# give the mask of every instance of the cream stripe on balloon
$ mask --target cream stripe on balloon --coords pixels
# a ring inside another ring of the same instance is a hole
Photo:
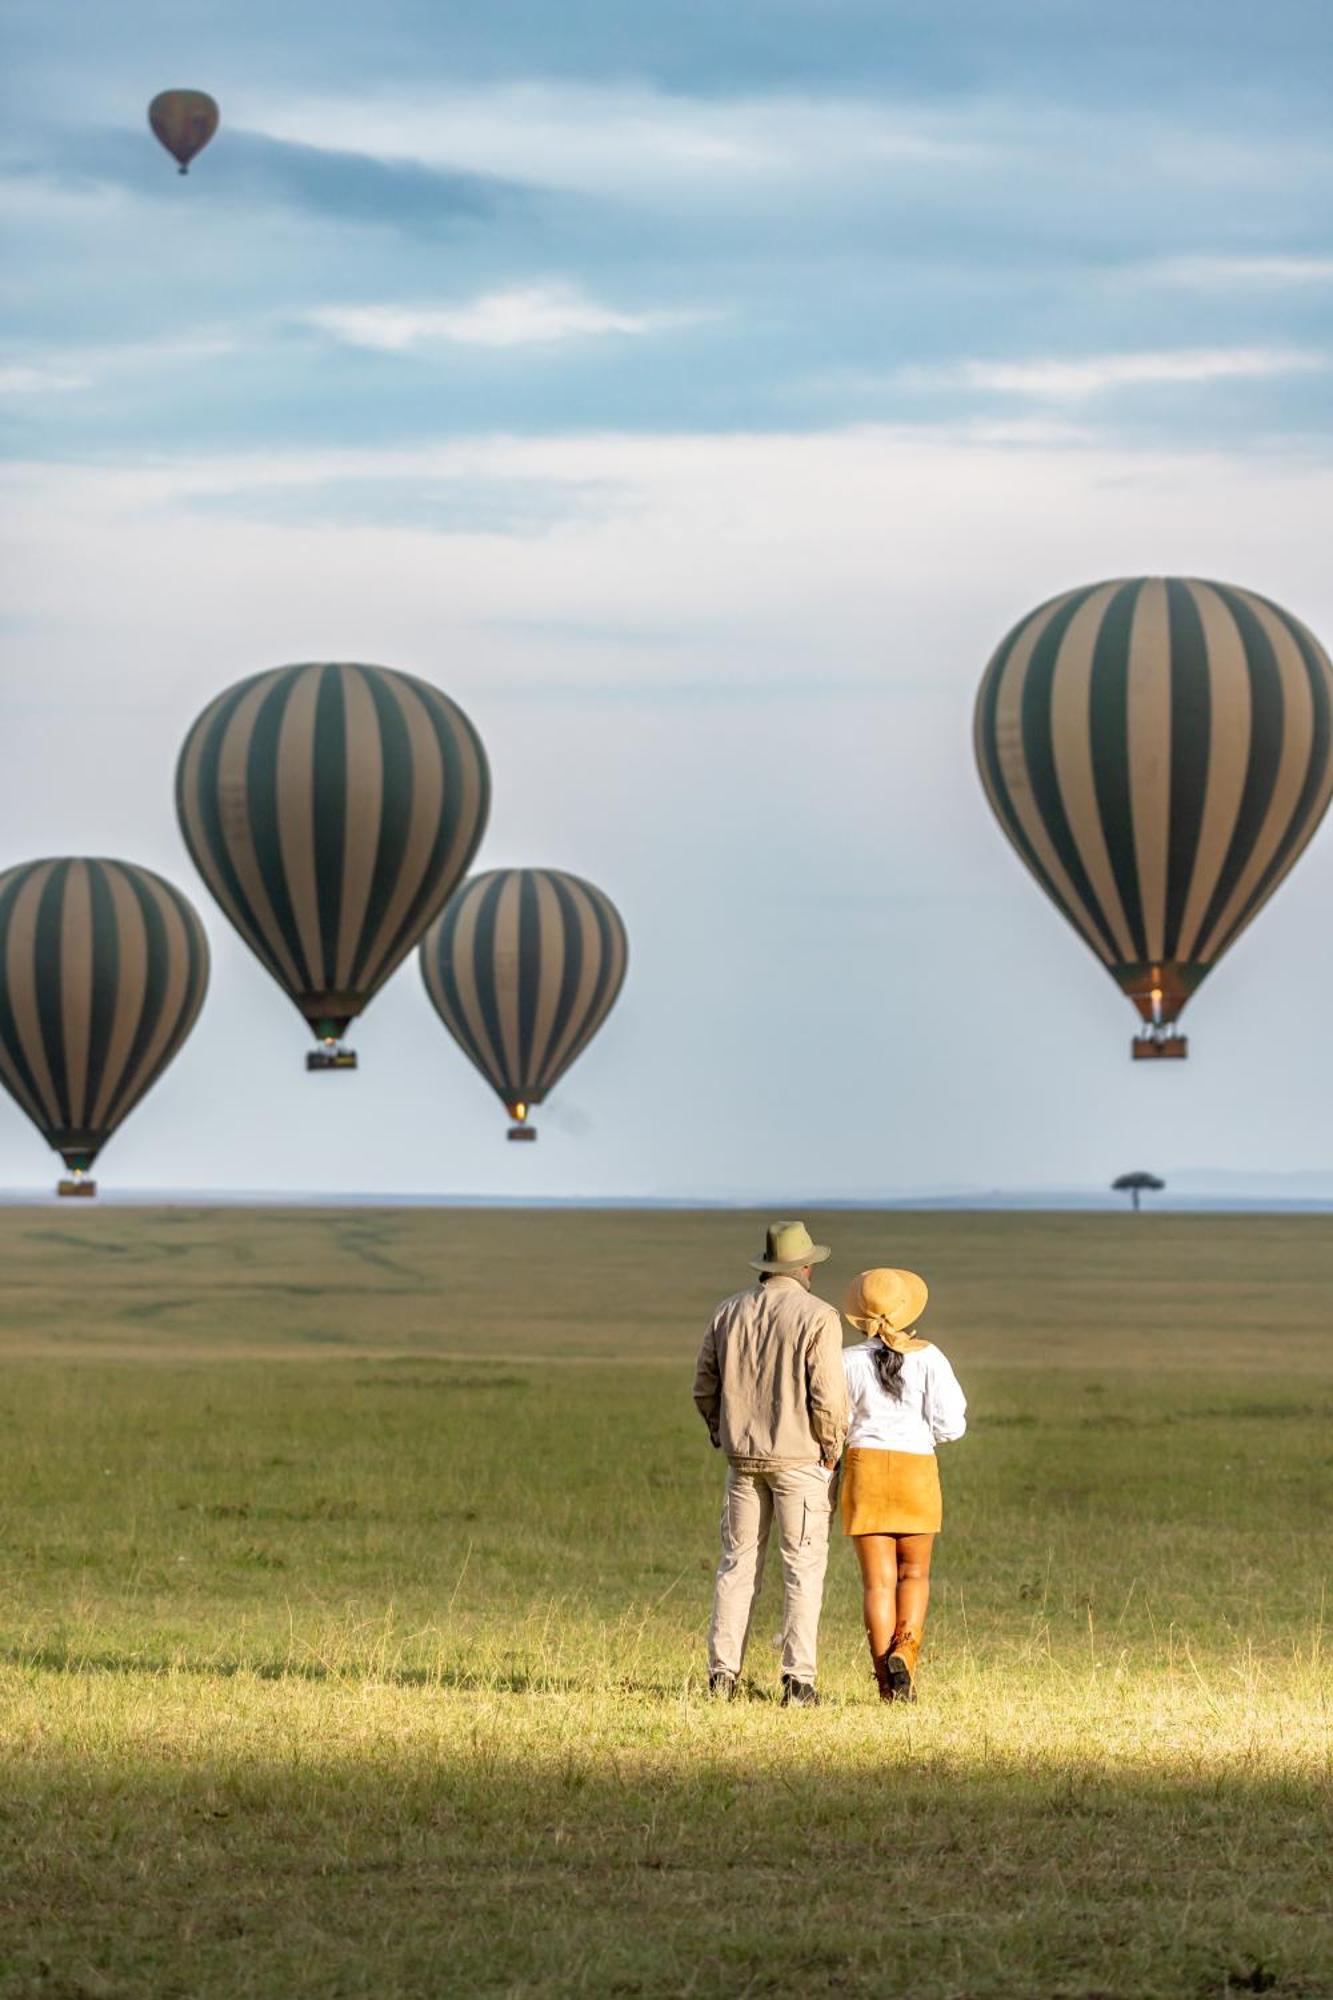
[[[1073,886],[1048,835],[1034,798],[1023,745],[1021,716],[1024,687],[1036,645],[1066,599],[1060,599],[1024,627],[1001,672],[995,710],[994,747],[1012,810],[1056,897],[1103,963],[1113,962],[1091,916]]]
[[[142,1015],[143,996],[146,991],[147,935],[142,909],[122,868],[108,863],[106,874],[115,917],[119,966],[115,1006],[102,1075],[91,1122],[96,1129],[104,1125],[119,1093]]]
[[[1224,601],[1207,585],[1192,579],[1186,581],[1200,617],[1206,649],[1210,695],[1210,734],[1208,767],[1198,842],[1175,955],[1180,962],[1199,961],[1198,934],[1219,880],[1236,823],[1248,762],[1252,721],[1249,677],[1243,645],[1236,623]]]
[[[59,970],[59,993],[68,1121],[72,1128],[83,1129],[87,1120],[87,1090],[93,1002],[93,953],[90,882],[87,863],[81,859],[72,861],[66,871],[62,898]]]
[[[439,1013],[459,1041],[467,1045],[467,1031],[459,1015],[449,1001],[437,954],[431,953],[422,957],[423,972],[428,992]]]
[[[439,690],[425,683],[412,683],[418,695],[439,719],[440,729],[456,746],[461,773],[458,797],[454,804],[454,834],[446,850],[442,874],[453,882],[465,866],[475,843],[478,818],[483,794],[483,763],[473,733],[457,706]]]
[[[20,1046],[34,1080],[46,1125],[59,1126],[64,1123],[60,1101],[55,1089],[45,1049],[38,1012],[35,976],[35,942],[37,915],[42,894],[55,864],[49,861],[40,865],[20,888],[12,906],[6,951],[6,980]]]
[[[493,930],[491,977],[500,1032],[504,1071],[509,1078],[518,1079],[522,1076],[519,996],[520,990],[520,942],[521,874],[516,871],[505,879],[502,887]]]
[[[454,975],[466,1029],[465,1039],[470,1039],[476,1056],[496,1090],[503,1094],[506,1086],[499,1054],[490,1037],[474,976],[476,931],[481,907],[493,877],[483,876],[466,891],[458,913],[450,953],[450,962]]]
[[[248,809],[247,760],[256,714],[276,676],[271,674],[251,685],[226,724],[218,759],[218,809],[227,856],[253,917],[240,923],[241,933],[255,939],[262,956],[264,944],[281,965],[286,977],[296,985],[303,983],[273,911],[254,844]]]
[[[579,1059],[587,1045],[591,1042],[609,1013],[623,981],[627,955],[624,933],[605,900],[590,890],[593,899],[602,909],[607,918],[610,941],[599,957],[604,979],[601,999],[564,1059],[564,1068]]]
[[[329,969],[325,967],[319,916],[319,887],[315,847],[314,744],[317,707],[324,668],[313,664],[302,671],[290,685],[282,715],[277,744],[278,841],[284,880],[307,969],[306,976],[290,975],[296,987],[320,992],[329,986]],[[247,818],[246,839],[252,839]]]
[[[204,747],[212,733],[213,718],[229,695],[229,690],[215,699],[196,722],[187,741],[180,777],[180,806],[190,852],[209,889],[241,937],[259,951],[261,941],[229,890],[208,837],[200,807],[200,777]]]
[[[386,675],[385,684],[401,712],[408,736],[412,772],[408,835],[391,900],[357,982],[362,990],[372,990],[394,969],[411,946],[412,940],[394,950],[394,942],[426,875],[444,801],[444,767],[437,738],[421,698],[410,682],[400,675]]]
[[[1313,798],[1298,826],[1293,828],[1292,860],[1276,879],[1268,891],[1232,933],[1228,946],[1241,935],[1280,885],[1314,833],[1333,799],[1333,757],[1324,752],[1324,774]],[[1322,681],[1327,706],[1325,712],[1333,725],[1333,668],[1324,649],[1302,622],[1284,614],[1289,625],[1296,628],[1305,640],[1307,648],[1307,673]]]
[[[350,987],[372,887],[383,813],[383,752],[378,720],[367,677],[354,665],[340,665],[333,670],[339,675],[346,707],[346,785],[342,892],[336,964],[333,970],[333,987],[342,992]]]
[[[1283,708],[1282,750],[1269,806],[1249,856],[1227,902],[1208,935],[1201,942],[1199,956],[1205,962],[1230,943],[1247,904],[1289,830],[1308,774],[1313,741],[1313,705],[1306,665],[1293,636],[1262,600],[1238,591],[1261,626],[1272,647],[1279,675]]]
[[[0,1073],[5,1079],[10,1089],[28,1116],[39,1126],[45,1122],[40,1106],[27,1085],[4,1042],[0,1039]],[[0,897],[4,891],[17,870],[10,870],[0,875]]]
[[[597,987],[603,961],[599,929],[588,893],[580,882],[566,876],[565,886],[575,906],[582,953],[579,981],[566,1026],[545,1067],[542,1078],[543,1089],[562,1071],[575,1054],[585,1016]]]
[[[167,966],[161,1006],[156,1026],[135,1070],[127,1079],[121,1103],[130,1105],[152,1076],[168,1044],[182,1026],[188,987],[190,943],[181,914],[174,900],[157,880],[145,880],[145,891],[158,910],[165,933]],[[117,1105],[117,1116],[124,1114]]]
[[[1091,747],[1090,697],[1093,656],[1105,609],[1121,586],[1114,582],[1096,589],[1074,614],[1061,643],[1052,684],[1051,721],[1053,755],[1062,803],[1079,855],[1123,961],[1133,961],[1137,956],[1106,844],[1096,793]]]
[[[1129,644],[1127,699],[1128,764],[1131,790],[1131,819],[1147,959],[1160,962],[1165,952],[1170,820],[1171,749],[1171,655],[1167,591],[1161,577],[1145,579],[1136,594]]]
[[[558,1010],[559,997],[564,976],[566,944],[561,910],[549,875],[542,869],[533,872],[539,926],[538,961],[540,976],[534,1019],[530,1068],[533,1079],[542,1075]]]

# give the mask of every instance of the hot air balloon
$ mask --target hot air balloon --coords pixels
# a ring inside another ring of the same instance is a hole
[[[201,1008],[208,983],[209,950],[198,914],[180,891],[148,869],[110,859],[59,858],[30,862],[0,873],[0,1081],[65,1162],[71,1177],[58,1183],[61,1195],[93,1195],[97,1185],[87,1175],[99,1151],[180,1050]]]
[[[598,1031],[619,994],[626,972],[628,949],[624,925],[605,893],[574,875],[555,870],[521,868],[486,872],[464,883],[422,941],[420,960],[428,995],[450,1033],[496,1092],[514,1121],[507,1136],[512,1140],[536,1140],[536,1128],[527,1122],[530,1109],[541,1102]]]
[[[157,139],[178,162],[178,170],[181,175],[187,174],[190,161],[210,142],[218,127],[220,114],[216,101],[207,93],[191,89],[171,89],[159,93],[151,102],[148,111],[149,124]]]
[[[489,769],[480,739],[460,708],[434,686],[388,668],[351,664],[302,664],[262,672],[223,691],[199,716],[186,737],[177,769],[177,812],[186,844],[210,891],[247,944],[304,1015],[322,1046],[307,1056],[308,1069],[355,1068],[356,1056],[341,1044],[346,1029],[412,949],[466,872],[484,831],[489,805]]]
[[[975,745],[982,781],[1001,826],[1041,886],[1131,999],[1144,1023],[1131,1045],[1135,1058],[1184,1057],[1188,1042],[1174,1027],[1187,1000],[1284,879],[1317,828],[1333,792],[1333,667],[1301,622],[1254,592],[1218,583],[1155,577],[1104,582],[1055,597],[1020,622],[1000,645],[982,678],[975,713]]]

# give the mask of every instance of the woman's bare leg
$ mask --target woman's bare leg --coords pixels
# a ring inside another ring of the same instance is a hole
[[[870,1648],[877,1672],[892,1644],[897,1616],[898,1564],[897,1539],[890,1535],[857,1535],[855,1542],[863,1583],[863,1616]]]
[[[934,1537],[930,1534],[913,1534],[896,1537],[896,1579],[894,1624],[890,1643],[892,1652],[905,1661],[909,1675],[914,1674],[928,1608],[930,1589],[929,1576]]]

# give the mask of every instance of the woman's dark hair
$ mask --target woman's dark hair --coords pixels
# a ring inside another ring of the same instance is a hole
[[[887,1346],[876,1335],[871,1347],[871,1357],[880,1387],[895,1400],[901,1400],[902,1389],[900,1379],[904,1358],[900,1352]]]

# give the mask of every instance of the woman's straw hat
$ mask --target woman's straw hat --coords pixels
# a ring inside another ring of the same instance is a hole
[[[929,1294],[925,1281],[912,1271],[890,1268],[877,1268],[860,1273],[850,1285],[843,1304],[843,1312],[852,1325],[869,1336],[878,1336],[885,1344],[902,1354],[928,1344],[911,1338],[908,1330],[915,1325],[925,1308]]]
[[[768,1274],[789,1274],[825,1261],[831,1254],[830,1248],[813,1242],[803,1221],[785,1221],[772,1224],[767,1230],[765,1251],[751,1261],[752,1268]]]

